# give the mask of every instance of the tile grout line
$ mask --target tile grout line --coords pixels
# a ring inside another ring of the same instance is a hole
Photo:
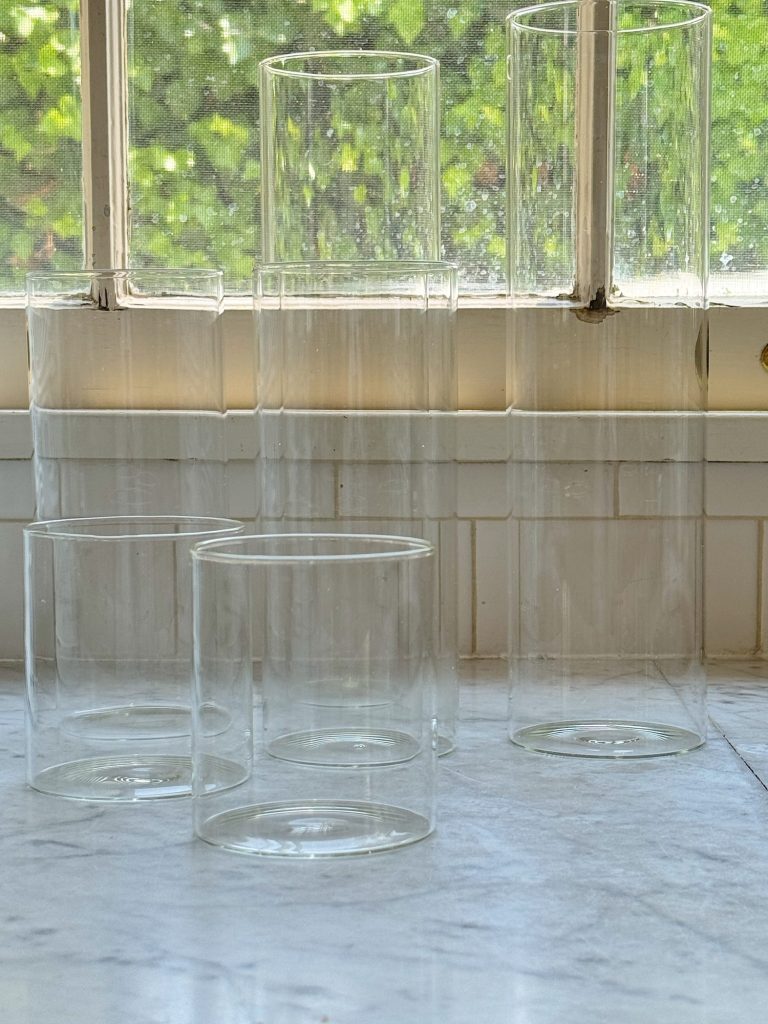
[[[762,651],[763,613],[764,556],[765,540],[765,520],[758,519],[757,524],[758,534],[757,557],[756,631],[755,640],[755,653]]]
[[[477,575],[477,521],[473,518],[470,522],[470,579],[471,607],[470,611],[471,617],[471,648],[472,656],[476,655],[477,647],[477,588],[478,584]]]

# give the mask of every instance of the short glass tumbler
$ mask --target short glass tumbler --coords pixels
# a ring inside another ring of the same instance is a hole
[[[190,546],[198,540],[236,535],[243,527],[233,520],[186,517],[125,517],[34,522],[24,530],[27,699],[27,780],[34,789],[59,796],[92,800],[129,801],[188,795],[191,788],[191,752],[190,691],[192,667],[192,599]],[[208,708],[207,728],[214,730],[227,727],[219,709]]]
[[[198,544],[193,550],[195,607],[194,819],[198,837],[234,851],[265,855],[311,857],[369,853],[404,845],[426,837],[434,828],[434,783],[437,737],[434,698],[435,669],[430,622],[434,549],[423,540],[388,536],[329,534],[253,535]],[[260,648],[261,695],[256,697],[253,651]],[[218,714],[211,729],[211,708]],[[227,780],[244,780],[233,788]]]
[[[328,260],[438,259],[440,246],[439,102],[438,61],[418,54],[364,50],[338,50],[278,55],[260,63],[263,256],[265,261]]]

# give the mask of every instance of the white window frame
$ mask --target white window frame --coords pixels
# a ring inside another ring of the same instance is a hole
[[[89,268],[126,266],[129,254],[127,39],[126,35],[128,0],[80,0],[80,27],[85,248],[85,265]]]

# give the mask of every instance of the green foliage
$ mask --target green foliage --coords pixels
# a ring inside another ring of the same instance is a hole
[[[79,69],[79,41],[77,27],[77,0],[61,0],[39,4],[6,2],[0,6],[0,290],[22,290],[25,272],[30,268],[76,269],[82,264],[81,122],[75,84]]]
[[[712,176],[712,245],[713,269],[730,268],[741,271],[764,269],[768,260],[768,11],[762,0],[731,0],[715,19],[713,47]]]
[[[130,33],[130,106],[132,261],[140,266],[169,264],[224,267],[231,288],[245,288],[259,250],[258,60],[275,53],[322,48],[380,48],[428,53],[441,59],[442,88],[443,245],[445,257],[460,261],[466,282],[497,291],[503,278],[505,221],[505,48],[504,19],[511,5],[505,0],[146,0],[133,0]],[[5,0],[0,6],[0,290],[18,290],[29,267],[77,268],[82,262],[81,168],[79,99],[78,0]],[[768,11],[764,0],[715,0],[712,142],[712,266],[748,271],[768,264]],[[673,107],[682,101],[671,79],[667,95],[670,131],[657,138],[662,184],[652,198],[660,210],[681,202],[676,187]],[[362,207],[374,203],[366,139],[354,138],[345,150],[346,173],[358,175],[355,197]],[[649,255],[662,260],[666,241],[650,232],[647,237]],[[638,67],[620,85],[639,92]],[[628,160],[620,187],[631,185],[633,169]],[[407,189],[410,183],[398,180],[392,187]],[[568,174],[566,165],[551,173]]]

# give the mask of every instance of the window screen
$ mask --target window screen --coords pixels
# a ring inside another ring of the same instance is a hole
[[[459,260],[465,284],[476,290],[503,291],[504,239],[504,190],[505,4],[497,2],[430,2],[426,0],[273,0],[190,0],[172,4],[133,0],[129,66],[131,87],[130,117],[133,262],[138,265],[212,262],[225,268],[230,289],[247,289],[254,259],[259,252],[258,60],[277,53],[325,48],[370,48],[421,52],[440,57],[442,86],[443,240],[445,258]]]
[[[78,269],[82,263],[81,115],[78,83],[79,65],[78,0],[60,0],[35,4],[4,1],[0,6],[0,292],[22,292],[26,272],[31,269]]]
[[[711,207],[711,295],[768,297],[768,5],[762,0],[715,0],[713,36],[713,83],[711,151],[712,168]]]
[[[232,290],[248,290],[252,265],[259,252],[258,60],[274,53],[316,48],[379,48],[423,52],[440,58],[442,77],[443,244],[445,257],[460,262],[464,291],[495,292],[503,290],[505,178],[504,160],[505,52],[504,18],[513,4],[502,0],[173,0],[132,0],[129,24],[131,261],[135,266],[222,266]],[[82,211],[77,0],[48,0],[34,4],[6,0],[0,6],[0,291],[20,290],[27,269],[79,267],[82,261]],[[765,295],[768,266],[768,7],[765,0],[714,0],[711,262],[714,294]]]
[[[133,260],[139,264],[212,261],[225,267],[232,287],[245,288],[259,245],[257,220],[259,190],[257,65],[260,58],[279,52],[338,47],[412,50],[436,56],[441,60],[442,103],[443,256],[460,262],[464,290],[497,292],[503,289],[505,180],[504,158],[505,50],[504,19],[511,5],[503,0],[277,0],[193,0],[176,4],[134,0],[131,54],[131,120],[133,197]],[[712,153],[712,265],[716,291],[750,292],[768,264],[768,11],[763,0],[715,1],[714,78]]]

